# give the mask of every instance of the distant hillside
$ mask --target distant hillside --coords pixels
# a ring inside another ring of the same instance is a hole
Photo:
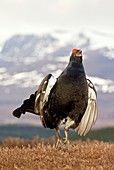
[[[4,126],[0,126],[0,140],[2,140],[9,137],[17,137],[27,139],[32,139],[34,137],[49,138],[53,136],[57,137],[56,136],[55,130],[46,129],[41,127],[26,125],[2,125]],[[103,129],[93,130],[88,133],[89,134],[84,137],[80,137],[75,131],[71,130],[70,129],[69,135],[70,133],[70,140],[74,140],[78,139],[84,140],[88,139],[93,140],[95,139],[101,141],[114,141],[114,128],[105,128]],[[62,128],[61,131],[62,137],[64,136],[64,132]]]

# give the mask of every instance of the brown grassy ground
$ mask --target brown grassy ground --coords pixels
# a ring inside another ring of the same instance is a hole
[[[3,144],[1,145],[0,150],[0,170],[114,170],[114,143],[108,143],[104,142],[92,141],[87,140],[86,142],[81,141],[77,141],[71,142],[69,146],[64,145],[61,147],[56,148],[54,144],[55,140],[53,137],[50,141],[42,140],[38,138],[32,140],[28,140],[18,139],[8,138],[10,139],[5,140]]]

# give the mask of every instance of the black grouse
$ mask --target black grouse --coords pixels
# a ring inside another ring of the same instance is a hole
[[[68,130],[71,128],[76,130],[79,135],[86,135],[89,131],[94,123],[95,123],[97,116],[97,94],[94,86],[92,82],[88,79],[86,77],[84,69],[82,62],[82,51],[79,49],[73,49],[67,66],[63,72],[62,72],[58,78],[54,78],[52,74],[47,75],[42,81],[38,89],[35,93],[31,95],[29,99],[25,100],[21,107],[20,107],[13,111],[14,116],[20,118],[21,114],[25,114],[25,112],[30,112],[40,116],[42,123],[45,128],[55,129],[58,138],[57,143],[58,144],[62,142],[61,135],[60,136],[59,126],[64,123],[65,138],[64,143],[68,143],[69,141]]]

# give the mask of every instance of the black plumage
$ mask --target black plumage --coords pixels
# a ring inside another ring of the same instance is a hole
[[[18,110],[16,109],[13,113],[14,116],[18,117],[19,111],[23,108],[25,108],[24,112],[20,111],[20,116],[22,114],[21,113],[25,113],[27,111],[40,115],[42,123],[45,128],[51,128],[51,129],[55,128],[57,133],[58,139],[58,143],[61,142],[61,138],[59,130],[59,125],[64,124],[65,124],[65,142],[68,142],[68,132],[69,128],[77,129],[77,132],[81,135],[85,135],[90,129],[93,123],[95,122],[97,113],[96,94],[94,86],[92,86],[92,88],[88,86],[88,81],[87,81],[84,69],[82,62],[82,51],[77,49],[73,49],[70,58],[68,65],[58,78],[54,78],[51,74],[47,75],[42,81],[37,91],[34,95],[34,100],[28,99],[30,104],[30,101],[32,105],[29,104],[29,107],[23,104]],[[90,104],[90,100],[91,101],[93,105],[88,104],[88,100]],[[90,96],[89,94],[90,90],[92,95]],[[89,111],[86,111],[89,106]],[[33,107],[32,111],[29,109]],[[90,81],[91,85],[93,85]],[[91,113],[92,111],[92,115],[91,117]]]
[[[60,121],[68,116],[72,119],[75,120],[76,125],[78,125],[84,113],[87,106],[88,100],[88,90],[87,83],[83,66],[81,62],[75,63],[75,59],[74,61],[71,60],[68,66],[57,79],[57,81],[52,90],[49,97],[48,101],[44,106],[43,110],[44,114],[44,118],[48,128],[56,128]],[[49,113],[47,114],[45,116],[45,113]]]

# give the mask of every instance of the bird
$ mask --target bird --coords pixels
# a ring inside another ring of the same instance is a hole
[[[86,76],[83,64],[83,57],[82,50],[80,49],[74,48],[71,52],[68,65],[66,67],[58,77],[55,77],[51,74],[46,75],[39,85],[38,89],[35,93],[31,95],[29,99],[25,100],[21,107],[20,107],[13,111],[13,115],[16,117],[20,118],[21,114],[25,114],[25,112],[30,112],[34,114],[39,115],[43,126],[45,128],[55,129],[57,137],[57,146],[62,143],[66,144],[69,143],[69,129],[73,129],[81,136],[85,136],[90,130],[95,123],[97,119],[98,114],[97,93],[97,92],[94,85],[91,80],[89,80]],[[64,124],[64,129],[65,137],[63,140],[60,133],[60,126]]]

